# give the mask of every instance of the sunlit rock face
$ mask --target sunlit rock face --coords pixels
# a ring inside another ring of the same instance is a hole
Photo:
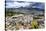
[[[19,22],[24,24],[28,23],[32,23],[30,22],[33,21],[33,15],[27,15],[19,14],[21,15],[17,15],[10,17],[6,17],[6,25],[7,29],[6,27],[7,31],[9,28],[12,29],[17,29],[15,28],[16,24],[20,23]],[[12,27],[12,25],[13,25],[13,26]],[[21,28],[20,27],[20,29],[21,29]]]
[[[18,22],[20,21],[26,23],[24,22],[28,22],[33,21],[33,15],[17,15],[19,16],[15,15],[15,16],[10,17],[12,18],[8,17],[10,18],[5,20],[7,20],[11,21],[9,20],[13,21],[11,20]]]

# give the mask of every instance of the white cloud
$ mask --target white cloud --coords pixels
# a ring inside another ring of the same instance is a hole
[[[30,5],[31,6],[32,4],[35,4],[36,2],[29,3],[27,0],[23,0],[24,1],[27,1],[23,3],[24,2],[20,3],[15,1],[21,1],[21,0],[7,0],[7,1],[14,1],[14,2],[8,2],[6,3],[7,6],[6,6],[6,8],[18,8],[22,6],[22,7],[26,7]],[[32,8],[36,8],[37,7],[37,8],[45,8],[41,4],[36,6],[32,6]],[[30,4],[31,4],[31,5]]]
[[[7,5],[6,8],[14,8],[12,7],[17,8],[22,6],[23,7],[28,6],[32,3],[20,3],[16,2],[12,3],[8,2],[5,4]]]

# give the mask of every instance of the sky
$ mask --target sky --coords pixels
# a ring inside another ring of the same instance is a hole
[[[32,3],[23,3],[13,2],[15,3],[8,2],[7,4],[6,2],[6,7],[8,8],[12,7],[10,8],[14,7],[12,8],[17,8],[22,6],[23,7],[28,6]]]
[[[30,2],[32,0],[6,0],[9,1],[26,1]]]
[[[23,3],[24,2],[19,3],[21,2],[17,2],[17,0],[5,0],[7,1],[6,4],[6,8],[17,8],[22,7],[26,7],[30,6],[28,7],[32,6],[32,8],[36,8],[34,7],[38,8],[42,8],[43,9],[44,8],[44,4],[37,4],[34,6],[31,5],[36,3],[37,2],[32,3],[34,2],[30,3],[29,2],[31,1],[26,1]],[[19,1],[20,1],[21,0],[19,0]],[[23,1],[24,1],[25,0],[23,0]]]

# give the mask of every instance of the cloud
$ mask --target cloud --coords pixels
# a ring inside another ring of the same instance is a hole
[[[6,4],[6,8],[14,8],[12,7],[16,8],[21,7],[22,6],[23,7],[28,6],[32,3],[26,3],[28,2],[23,3],[13,2],[15,3],[7,2]]]
[[[7,1],[6,4],[6,8],[16,8],[23,7],[32,8],[30,7],[35,8],[45,9],[44,8],[44,3],[36,2],[30,2],[30,3],[26,1],[19,1],[19,2],[16,0],[5,0]],[[35,6],[32,6],[33,5]]]

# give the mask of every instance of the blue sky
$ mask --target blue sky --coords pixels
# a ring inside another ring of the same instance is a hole
[[[13,8],[11,7],[17,8],[22,6],[23,7],[28,6],[32,3],[21,3],[15,2],[13,3],[9,2],[5,4],[8,6],[5,7],[9,8]]]
[[[35,8],[42,8],[43,9],[44,8],[44,4],[42,2],[41,4],[39,3],[34,6],[31,5],[36,3],[37,2],[32,3],[34,2],[30,3],[29,2],[31,1],[23,2],[25,3],[21,2],[23,3],[15,2],[18,0],[5,0],[9,2],[6,2],[6,8],[18,8],[22,6],[23,7],[33,6],[31,7],[33,8],[37,7]],[[19,0],[19,1],[20,1],[21,0]]]

